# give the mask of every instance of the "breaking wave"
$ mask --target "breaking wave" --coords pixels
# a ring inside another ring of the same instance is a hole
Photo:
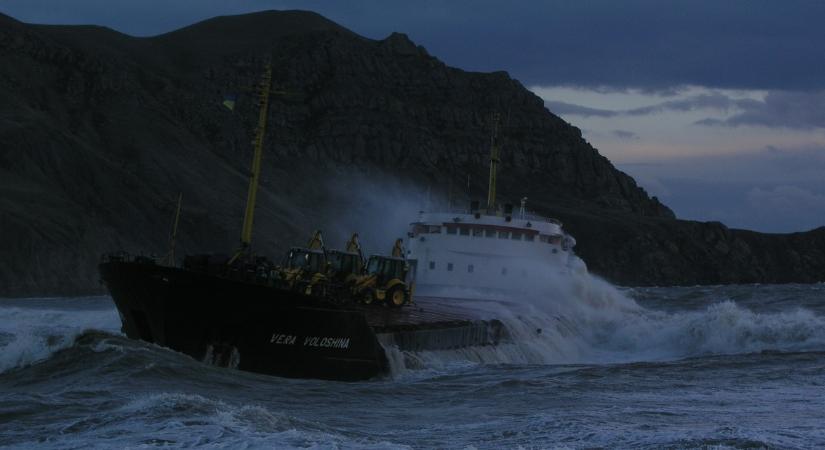
[[[664,361],[707,355],[742,354],[767,351],[790,352],[825,351],[825,316],[797,306],[780,311],[757,312],[718,293],[701,307],[673,312],[643,307],[625,293],[606,282],[585,273],[556,278],[553,292],[526,296],[516,303],[484,302],[505,325],[510,337],[499,345],[435,351],[409,352],[387,347],[394,376],[414,370],[418,375],[483,364],[603,364],[646,361]],[[74,345],[78,338],[91,331],[119,334],[120,322],[117,312],[108,298],[102,298],[102,303],[93,308],[60,309],[49,306],[31,307],[0,305],[0,373],[31,365],[49,358],[57,352]],[[95,352],[116,344],[108,339],[98,339],[93,343]]]
[[[180,392],[152,393],[130,399],[111,409],[63,419],[58,429],[43,430],[58,435],[59,439],[38,440],[37,448],[88,448],[91,443],[100,448],[170,447],[177,448],[206,447],[213,448],[336,448],[375,449],[410,448],[382,440],[291,416],[260,405],[234,404],[202,395]],[[31,436],[19,435],[12,431],[8,437],[20,448],[32,448]]]
[[[77,338],[86,331],[97,330],[118,334],[120,327],[120,321],[116,309],[109,307],[105,309],[84,309],[72,310],[13,307],[0,307],[0,373],[13,369],[30,365],[48,358],[56,352],[72,346]]]
[[[601,364],[647,361],[663,361],[707,355],[742,354],[767,351],[796,352],[825,350],[825,317],[807,309],[800,308],[779,312],[756,312],[724,297],[712,299],[702,308],[672,312],[646,308],[612,285],[585,272],[556,278],[553,292],[536,293],[522,298],[519,303],[500,303],[497,313],[509,332],[510,338],[500,345],[424,352],[402,352],[396,349],[389,350],[393,374],[400,375],[410,369],[440,370],[465,364]]]
[[[130,401],[111,413],[111,423],[116,428],[126,427],[138,429],[142,427],[156,428],[158,424],[164,424],[147,444],[155,445],[188,447],[220,442],[219,448],[257,447],[266,448],[408,448],[385,442],[378,442],[353,436],[322,424],[293,417],[280,412],[275,412],[263,406],[242,404],[236,405],[200,395],[176,392],[155,394]],[[132,430],[123,429],[107,433],[115,436]],[[175,420],[185,416],[185,421]]]

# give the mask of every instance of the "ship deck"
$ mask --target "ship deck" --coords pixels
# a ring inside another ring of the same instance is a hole
[[[499,303],[488,301],[438,297],[415,297],[415,303],[398,309],[382,307],[366,306],[362,308],[368,324],[378,332],[387,331],[425,329],[452,327],[470,322],[492,320],[496,318],[494,311],[501,308]]]

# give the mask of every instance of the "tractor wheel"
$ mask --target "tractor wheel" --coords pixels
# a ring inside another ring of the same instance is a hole
[[[363,303],[368,305],[373,303],[375,296],[374,298],[374,294],[370,289],[369,291],[363,292],[361,294],[361,299]]]
[[[402,286],[398,285],[393,287],[387,292],[385,300],[386,304],[391,307],[400,307],[407,303],[407,296]]]
[[[310,284],[306,289],[307,295],[318,297],[326,297],[326,288],[324,285],[315,283],[317,284]]]

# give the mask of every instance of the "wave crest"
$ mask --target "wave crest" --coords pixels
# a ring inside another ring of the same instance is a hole
[[[597,364],[672,360],[707,355],[756,353],[764,351],[797,352],[825,350],[825,318],[809,310],[800,308],[781,312],[758,313],[725,298],[709,298],[710,304],[701,309],[670,312],[645,308],[621,291],[588,273],[556,278],[553,291],[524,297],[517,305],[502,304],[497,312],[510,334],[509,342],[495,346],[412,353],[389,349],[393,374],[399,375],[410,369],[429,369],[440,370],[468,363],[499,364]]]
[[[113,333],[119,333],[120,321],[116,309],[70,311],[69,310],[9,307],[0,307],[0,373],[30,365],[48,358],[55,353],[73,345],[76,339],[84,333],[91,330],[98,330]]]

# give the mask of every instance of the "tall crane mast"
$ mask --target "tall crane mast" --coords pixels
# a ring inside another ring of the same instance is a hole
[[[271,93],[272,71],[271,64],[267,64],[265,68],[265,73],[259,85],[259,113],[255,136],[253,143],[254,149],[248,192],[240,243],[240,247],[229,263],[233,262],[244,252],[250,247],[251,243],[255,208],[260,176],[264,137],[265,137],[268,114],[269,99]]]
[[[498,129],[500,118],[500,113],[493,113],[492,120],[491,148],[489,182],[487,205],[487,210],[489,214],[495,213],[496,193],[496,186],[497,166],[499,162]]]

